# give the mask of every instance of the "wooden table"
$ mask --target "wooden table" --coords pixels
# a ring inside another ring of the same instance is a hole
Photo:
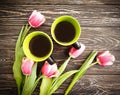
[[[80,22],[82,31],[81,38],[80,36],[79,42],[85,43],[86,47],[86,51],[79,57],[75,59],[72,59],[68,65],[66,71],[79,68],[92,50],[96,50],[101,51],[106,50],[110,50],[111,53],[115,55],[116,59],[116,60],[112,66],[102,67],[98,65],[96,65],[90,68],[84,76],[80,79],[78,81],[72,90],[69,95],[120,95],[120,40],[120,0],[22,0],[24,1],[18,0],[0,0],[0,95],[17,95],[17,89],[15,81],[13,77],[12,66],[13,66],[16,41],[20,31],[21,27],[27,23],[28,17],[30,14],[34,9],[38,10],[43,14],[44,14],[46,18],[46,22],[41,27],[37,29],[32,29],[35,30],[39,30],[43,31],[47,33],[51,36],[50,34],[50,30],[52,22],[58,17],[62,15],[69,15],[75,17]],[[68,57],[66,53],[68,52],[68,47],[64,47],[59,45],[54,42],[54,47],[53,56],[58,64],[60,66],[65,60]],[[70,82],[69,78],[55,93],[54,95],[63,95],[65,90]],[[33,95],[38,95],[39,87],[35,90],[35,91]]]

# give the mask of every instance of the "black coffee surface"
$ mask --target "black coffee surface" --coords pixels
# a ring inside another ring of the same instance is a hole
[[[69,22],[65,21],[59,23],[58,24],[55,29],[55,36],[58,41],[63,42],[68,42],[72,41],[75,35],[75,29],[73,25]]]
[[[39,57],[43,57],[47,55],[50,51],[51,47],[50,42],[46,37],[42,36],[35,36],[35,37],[31,39],[29,46],[31,52],[34,56]]]

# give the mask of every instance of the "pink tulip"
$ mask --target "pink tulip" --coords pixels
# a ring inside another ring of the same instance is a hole
[[[85,49],[85,45],[81,43],[80,42],[81,48],[77,49],[73,47],[71,48],[69,52],[69,56],[73,57],[71,58],[76,58],[83,53]]]
[[[113,56],[109,51],[105,51],[101,53],[97,56],[97,61],[100,65],[104,66],[108,65],[112,65],[115,60],[114,54]]]
[[[34,28],[36,28],[40,26],[45,22],[45,18],[44,15],[43,15],[39,12],[35,10],[34,10],[30,16],[28,21],[30,25]]]
[[[24,57],[22,61],[22,64],[21,68],[24,75],[31,75],[32,69],[32,67],[34,63],[35,62],[31,60],[26,57]]]
[[[58,69],[56,64],[50,65],[46,60],[41,70],[42,74],[45,76],[49,77],[49,78],[53,77],[57,77],[58,75]]]

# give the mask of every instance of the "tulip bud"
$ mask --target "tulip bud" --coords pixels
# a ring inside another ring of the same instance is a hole
[[[97,60],[97,61],[101,66],[112,65],[115,60],[115,56],[113,55],[108,51],[105,51],[103,52],[99,54],[98,53]]]
[[[42,25],[45,21],[45,19],[44,15],[43,15],[39,12],[35,10],[34,10],[30,16],[28,21],[30,25],[34,28],[37,28]]]
[[[21,69],[24,75],[31,75],[32,69],[32,67],[34,63],[35,62],[31,60],[26,57],[24,57],[22,61],[22,64]]]
[[[53,77],[57,77],[58,75],[58,69],[56,64],[55,63],[51,65],[46,61],[45,62],[41,70],[42,74],[45,76],[49,77],[49,78]]]
[[[85,45],[81,43],[80,42],[81,47],[78,49],[77,49],[74,47],[71,48],[69,52],[69,56],[73,57],[71,58],[76,58],[83,53],[85,49]]]

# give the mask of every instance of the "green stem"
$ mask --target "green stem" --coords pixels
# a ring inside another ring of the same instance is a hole
[[[42,74],[41,76],[39,76],[37,80],[36,79],[35,84],[37,84],[41,78],[43,78]]]
[[[43,75],[39,76],[37,80],[35,82],[31,92],[33,92],[35,89],[40,79],[44,77],[42,76]]]
[[[53,87],[56,82],[57,82],[58,78],[64,71],[66,68],[68,64],[68,63],[72,57],[70,55],[61,66],[59,69],[59,76],[57,77],[56,77],[52,80],[52,84],[53,84],[51,88]]]
[[[25,78],[25,82],[27,80],[28,76],[26,74]]]
[[[25,75],[24,85],[22,89],[21,95],[24,95],[25,90],[24,87],[27,81],[28,77],[29,76]]]
[[[52,78],[49,78],[45,76],[43,76],[42,82],[40,86],[40,91],[39,95],[48,95],[49,93],[48,92],[51,86],[52,82]]]
[[[97,54],[97,52],[93,51],[89,56],[87,59],[80,68],[78,73],[76,73],[72,81],[67,89],[65,93],[65,95],[69,95],[68,94],[74,85],[77,81],[78,79],[82,77],[89,67],[90,65],[93,61]]]
[[[96,62],[90,64],[89,67],[89,68],[96,64],[98,64],[97,60]]]

